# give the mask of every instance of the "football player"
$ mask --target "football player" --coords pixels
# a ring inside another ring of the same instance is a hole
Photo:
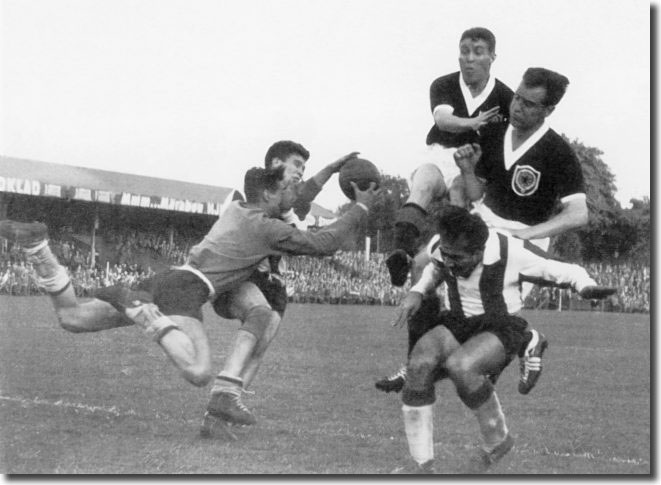
[[[478,455],[474,457],[467,473],[480,473],[499,460],[513,447],[514,441],[509,432],[502,409],[489,375],[499,375],[517,353],[525,339],[526,322],[519,314],[522,308],[521,283],[525,281],[543,282],[574,289],[584,298],[603,298],[613,293],[615,289],[598,286],[582,267],[553,260],[542,255],[536,246],[488,228],[481,217],[457,206],[447,206],[438,218],[438,238],[434,239],[430,264],[426,266],[420,279],[400,304],[394,325],[401,326],[418,310],[425,294],[432,291],[443,281],[447,284],[450,307],[437,315],[432,325],[416,343],[407,362],[407,377],[402,393],[404,425],[412,463],[394,471],[410,473],[434,473],[433,406],[435,399],[435,381],[446,376],[451,379],[462,402],[473,412],[478,421],[482,441]]]

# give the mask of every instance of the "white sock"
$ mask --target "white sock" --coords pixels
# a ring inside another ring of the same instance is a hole
[[[403,405],[402,407],[405,429],[410,452],[411,456],[419,465],[434,459],[433,440],[433,404],[422,406],[414,406]]]
[[[62,290],[69,284],[70,280],[68,273],[65,267],[61,266],[56,258],[51,251],[48,245],[48,241],[45,240],[33,247],[24,249],[28,262],[32,263],[37,276],[38,284],[49,293],[56,293]]]
[[[494,391],[490,398],[479,407],[473,410],[479,424],[482,437],[482,447],[486,452],[490,452],[504,440],[508,433],[508,429],[505,421],[505,417],[496,393]]]
[[[243,386],[243,382],[240,377],[232,376],[225,372],[226,371],[221,371],[215,379],[211,392],[213,394],[220,392],[228,392],[236,394],[240,394]]]

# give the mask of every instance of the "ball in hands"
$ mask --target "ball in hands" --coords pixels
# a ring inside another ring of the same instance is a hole
[[[350,200],[355,200],[355,194],[350,182],[354,182],[360,190],[366,190],[373,181],[376,185],[376,189],[380,184],[380,174],[378,168],[371,162],[367,160],[359,158],[353,158],[345,163],[340,170],[339,175],[339,184],[342,191]]]

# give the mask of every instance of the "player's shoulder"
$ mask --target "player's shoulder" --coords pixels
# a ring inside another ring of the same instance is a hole
[[[560,157],[564,159],[578,160],[575,153],[568,140],[551,128],[547,130],[541,140],[547,145],[543,149],[548,153],[553,153],[556,157]]]
[[[483,260],[483,264],[493,264],[497,262],[501,259],[501,244],[508,244],[502,240],[503,236],[507,238],[508,236],[493,229],[489,229],[488,237],[485,246]]]
[[[513,96],[514,93],[512,89],[503,82],[497,78],[495,78],[495,90],[500,94],[505,94],[511,96]]]
[[[435,79],[431,84],[432,88],[442,86],[455,85],[459,86],[459,76],[461,72],[457,71],[452,73],[441,76]]]

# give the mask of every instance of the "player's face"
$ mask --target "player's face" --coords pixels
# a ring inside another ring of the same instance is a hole
[[[486,81],[489,77],[490,67],[495,58],[495,54],[490,51],[488,44],[484,40],[480,39],[475,40],[467,38],[461,41],[459,47],[460,52],[459,59],[460,68],[464,82],[469,85]]]
[[[279,210],[280,214],[287,211],[292,208],[296,197],[294,186],[297,182],[294,182],[294,180],[286,180],[281,182],[280,194],[279,205]]]
[[[544,102],[546,98],[546,89],[543,87],[528,87],[521,83],[515,93],[510,105],[510,122],[514,128],[525,131],[538,128],[543,123],[545,118],[553,111],[553,107],[546,106]]]
[[[482,260],[483,254],[482,250],[472,252],[466,249],[465,241],[462,239],[451,243],[441,236],[440,246],[439,249],[444,262],[450,271],[457,277],[468,278],[477,266]]]
[[[292,154],[283,160],[279,158],[275,158],[272,163],[273,168],[281,165],[285,165],[285,180],[297,183],[302,180],[305,169],[305,160],[300,154]]]

